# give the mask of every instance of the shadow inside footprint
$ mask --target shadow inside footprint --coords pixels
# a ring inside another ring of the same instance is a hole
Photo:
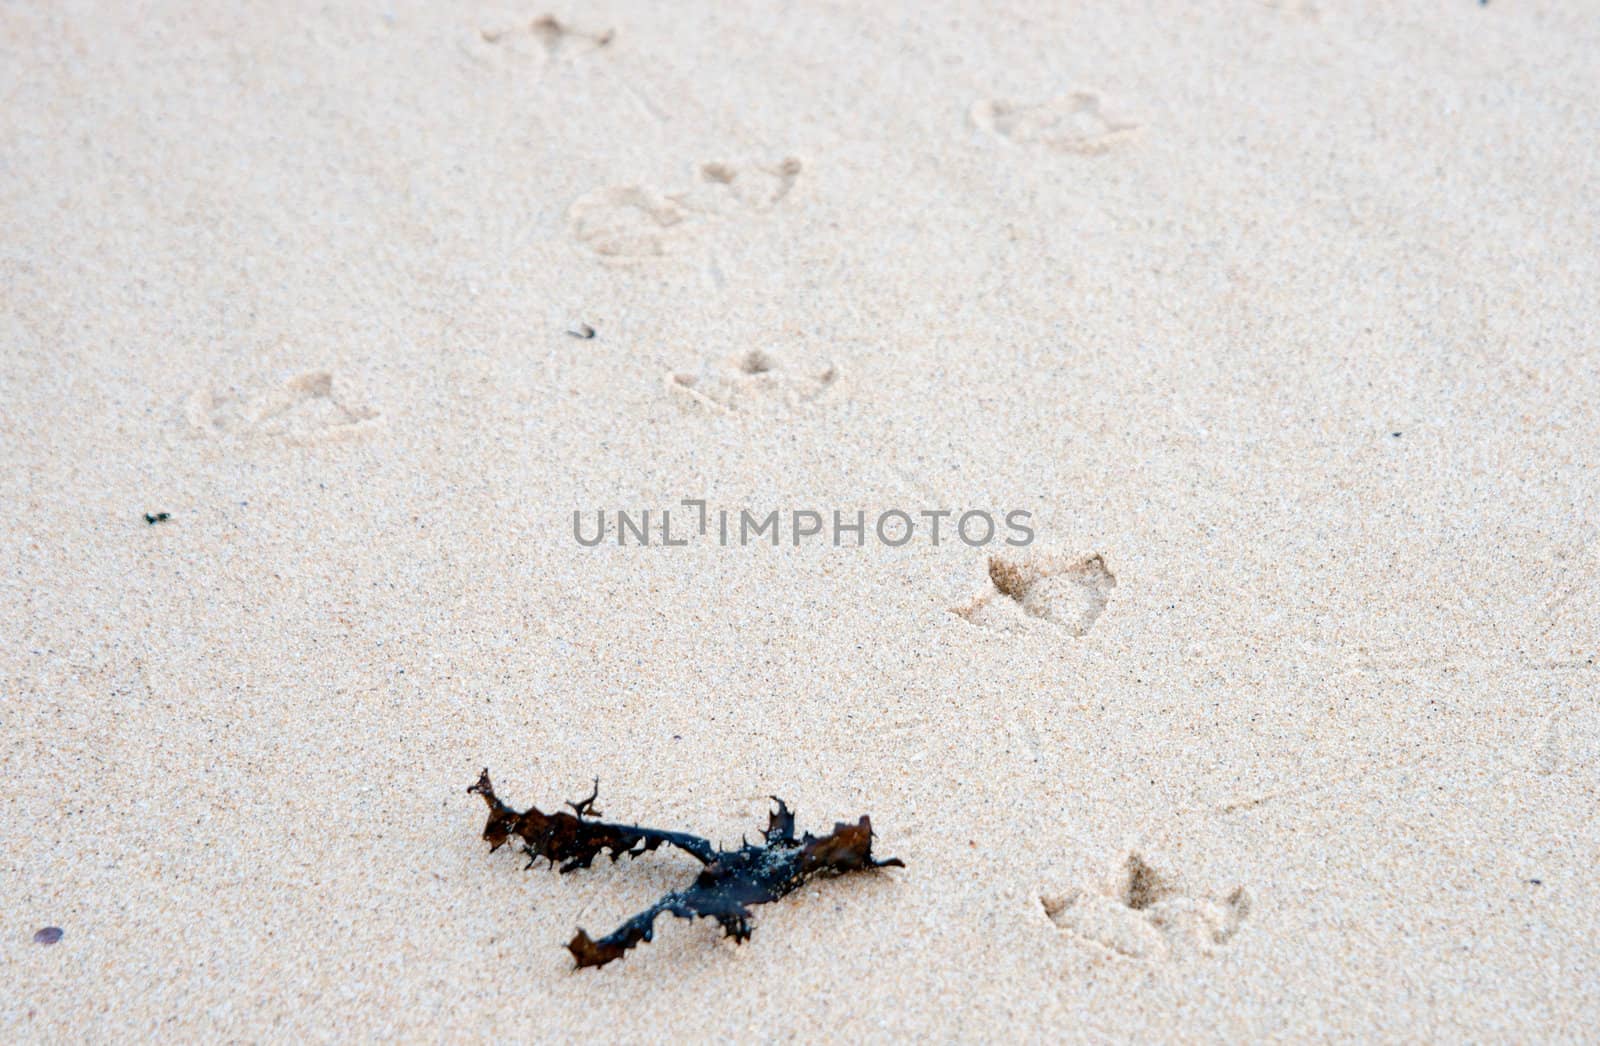
[[[740,369],[746,374],[752,375],[766,373],[772,370],[775,364],[770,356],[758,349],[754,349],[744,356],[740,363]]]
[[[1142,910],[1149,908],[1172,892],[1171,886],[1136,853],[1130,853],[1127,860],[1127,881],[1122,891],[1123,901],[1131,910]]]

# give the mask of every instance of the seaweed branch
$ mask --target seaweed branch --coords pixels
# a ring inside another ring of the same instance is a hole
[[[750,937],[750,906],[779,900],[816,874],[837,874],[903,865],[899,859],[876,860],[871,856],[871,820],[864,815],[854,824],[839,822],[829,834],[796,836],[794,813],[776,796],[762,845],[743,844],[736,850],[719,850],[700,836],[595,820],[598,780],[588,798],[568,805],[575,811],[546,814],[534,808],[519,813],[498,800],[486,769],[468,791],[482,796],[490,811],[483,835],[494,851],[515,835],[523,840],[530,867],[540,858],[561,863],[561,873],[589,866],[597,855],[608,851],[613,862],[625,854],[632,858],[667,844],[692,856],[704,866],[691,886],[668,894],[597,941],[581,928],[567,946],[579,967],[598,966],[620,958],[640,942],[652,940],[656,918],[663,913],[686,919],[715,919],[726,935],[741,943]]]

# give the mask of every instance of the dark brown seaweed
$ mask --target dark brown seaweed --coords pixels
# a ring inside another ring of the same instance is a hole
[[[486,769],[469,791],[482,796],[490,811],[483,835],[494,851],[515,835],[522,839],[530,867],[541,857],[553,864],[560,861],[562,873],[589,866],[599,853],[608,852],[613,862],[625,854],[631,857],[668,845],[686,852],[704,866],[691,886],[668,894],[597,941],[581,928],[567,946],[579,967],[599,966],[621,957],[638,943],[652,939],[656,917],[667,913],[683,919],[711,918],[720,925],[725,935],[740,943],[750,938],[750,906],[779,900],[816,874],[839,874],[904,864],[898,859],[875,860],[871,854],[872,831],[869,817],[863,816],[854,824],[839,822],[826,836],[796,836],[794,814],[780,798],[770,815],[762,846],[744,843],[736,850],[721,851],[699,836],[595,820],[598,782],[588,799],[568,804],[574,812],[544,813],[535,808],[519,813],[498,800]]]

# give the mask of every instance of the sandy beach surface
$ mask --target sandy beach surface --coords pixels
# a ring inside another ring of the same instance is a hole
[[[1600,1025],[1600,674],[1600,62],[1596,3],[840,3],[11,3],[0,4],[0,1034],[6,1041],[1140,1039],[1584,1040]],[[877,853],[906,867],[815,881],[755,913],[747,944],[670,916],[625,961],[576,973],[564,945],[580,926],[597,936],[695,876],[695,863],[667,850],[563,875],[487,846],[473,781],[486,765],[507,802],[553,810],[598,786],[604,816],[738,843],[782,796],[811,832],[870,814]],[[1031,544],[952,538],[964,512],[1027,513]],[[618,544],[617,510],[668,512],[683,546]],[[781,540],[719,541],[719,511],[780,512]],[[915,522],[911,541],[880,541],[873,520],[899,510]],[[832,512],[868,520],[864,544],[832,543]],[[609,519],[600,545],[575,540],[573,512]],[[799,510],[825,520],[822,537],[790,539]],[[951,511],[937,546],[919,513]]]

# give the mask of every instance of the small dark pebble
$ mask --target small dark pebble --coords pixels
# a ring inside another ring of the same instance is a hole
[[[1402,433],[1397,431],[1390,434],[1394,438],[1400,438],[1402,435]]]
[[[59,927],[50,926],[37,930],[33,937],[35,943],[47,946],[57,944],[64,935],[64,931]]]
[[[1542,885],[1542,879],[1530,879],[1526,881],[1533,885]]]
[[[171,518],[170,513],[166,512],[160,512],[153,514],[147,513],[143,514],[147,524],[153,525],[167,521]]]
[[[576,330],[568,330],[567,333],[574,337],[587,340],[596,337],[596,330],[591,326],[587,324],[580,324]]]

